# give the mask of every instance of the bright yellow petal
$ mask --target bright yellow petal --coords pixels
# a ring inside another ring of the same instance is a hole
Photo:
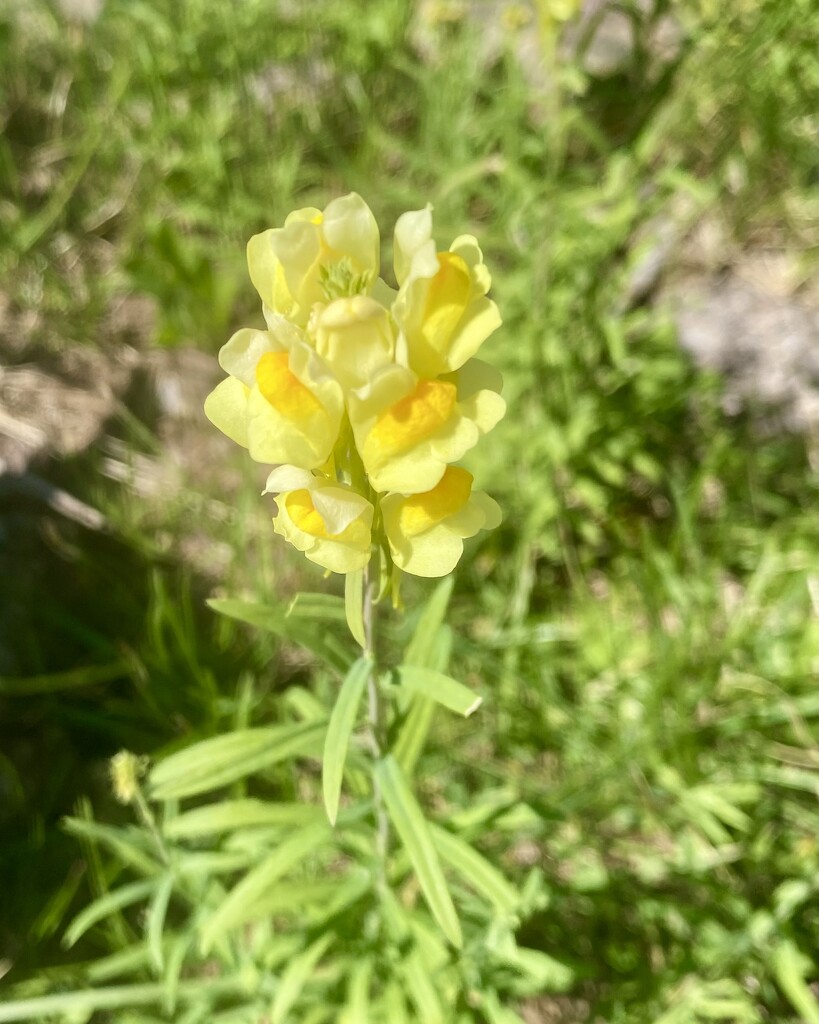
[[[415,447],[435,434],[448,422],[454,411],[457,391],[456,386],[449,381],[429,380],[419,380],[413,391],[383,411],[378,417],[366,440],[362,454],[366,464],[382,465],[391,458]]]
[[[410,496],[403,500],[397,526],[404,536],[413,537],[427,530],[460,511],[469,501],[473,479],[472,474],[460,467],[448,466],[439,483],[430,491]]]
[[[255,369],[256,383],[261,394],[282,416],[296,423],[303,422],[323,411],[321,403],[311,390],[302,383],[289,368],[290,355],[287,351],[275,352],[267,351],[260,357]]]

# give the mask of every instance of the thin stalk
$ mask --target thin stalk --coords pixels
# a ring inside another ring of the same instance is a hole
[[[363,606],[363,617],[365,641],[365,652],[372,658],[372,667],[367,681],[368,703],[368,730],[371,749],[374,760],[380,759],[385,753],[385,734],[383,708],[378,686],[378,669],[376,647],[376,611],[373,599],[373,582],[367,573],[364,583]],[[386,886],[386,865],[389,835],[389,822],[380,787],[377,781],[373,777],[374,799],[376,822],[376,851],[378,862],[379,885]]]

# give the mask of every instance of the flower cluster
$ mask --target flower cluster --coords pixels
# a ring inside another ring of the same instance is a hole
[[[500,510],[492,498],[472,488],[472,474],[454,465],[505,413],[500,374],[474,355],[501,322],[496,305],[486,296],[491,280],[475,238],[458,236],[446,252],[435,249],[430,208],[403,214],[397,221],[393,243],[397,291],[380,278],[380,237],[372,212],[354,192],[331,202],[324,211],[308,207],[291,213],[283,226],[254,236],[248,244],[249,275],[262,300],[267,330],[241,329],[220,349],[219,363],[229,376],[206,398],[207,418],[260,462],[274,465],[265,489],[278,495],[274,529],[317,564],[341,574],[364,568],[374,549],[382,549],[399,569],[420,576],[443,576],[452,570],[463,552],[463,539],[500,523]]]

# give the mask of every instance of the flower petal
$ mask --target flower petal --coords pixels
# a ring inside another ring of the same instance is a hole
[[[370,209],[358,193],[354,192],[336,199],[329,203],[323,214],[322,231],[327,245],[334,251],[351,259],[360,273],[369,273],[375,279],[380,263],[380,239],[378,226]]]
[[[244,447],[248,447],[247,422],[248,395],[250,391],[243,382],[234,377],[227,377],[207,397],[204,404],[204,410],[207,417],[214,425],[232,440]]]

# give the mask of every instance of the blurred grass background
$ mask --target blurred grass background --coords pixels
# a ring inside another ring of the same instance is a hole
[[[538,865],[550,899],[524,938],[574,966],[579,980],[571,992],[530,1001],[521,1011],[531,1022],[792,1022],[815,1019],[816,861],[816,385],[810,357],[782,346],[816,310],[816,11],[808,0],[496,3],[243,0],[231,6],[206,0],[8,0],[0,5],[0,614],[0,957],[11,981],[61,960],[60,928],[88,896],[82,850],[58,826],[84,793],[111,820],[105,760],[123,746],[145,754],[216,731],[240,714],[257,723],[275,717],[278,692],[312,672],[300,655],[216,619],[202,601],[215,588],[287,596],[318,581],[274,541],[254,471],[205,423],[200,403],[218,375],[214,354],[235,327],[261,322],[243,262],[246,239],[291,211],[355,189],[371,204],[386,238],[399,212],[433,202],[439,244],[466,230],[480,237],[505,321],[489,356],[504,369],[509,413],[470,469],[506,509],[504,527],[471,549],[458,571],[453,609],[456,663],[487,695],[481,714],[462,727],[440,722],[422,781],[428,799],[480,813],[512,788],[533,812],[499,831],[493,855],[512,876]],[[738,294],[727,328],[686,351],[692,309],[706,326]],[[107,948],[93,933],[70,956],[91,957]],[[410,586],[408,607],[429,588]]]

